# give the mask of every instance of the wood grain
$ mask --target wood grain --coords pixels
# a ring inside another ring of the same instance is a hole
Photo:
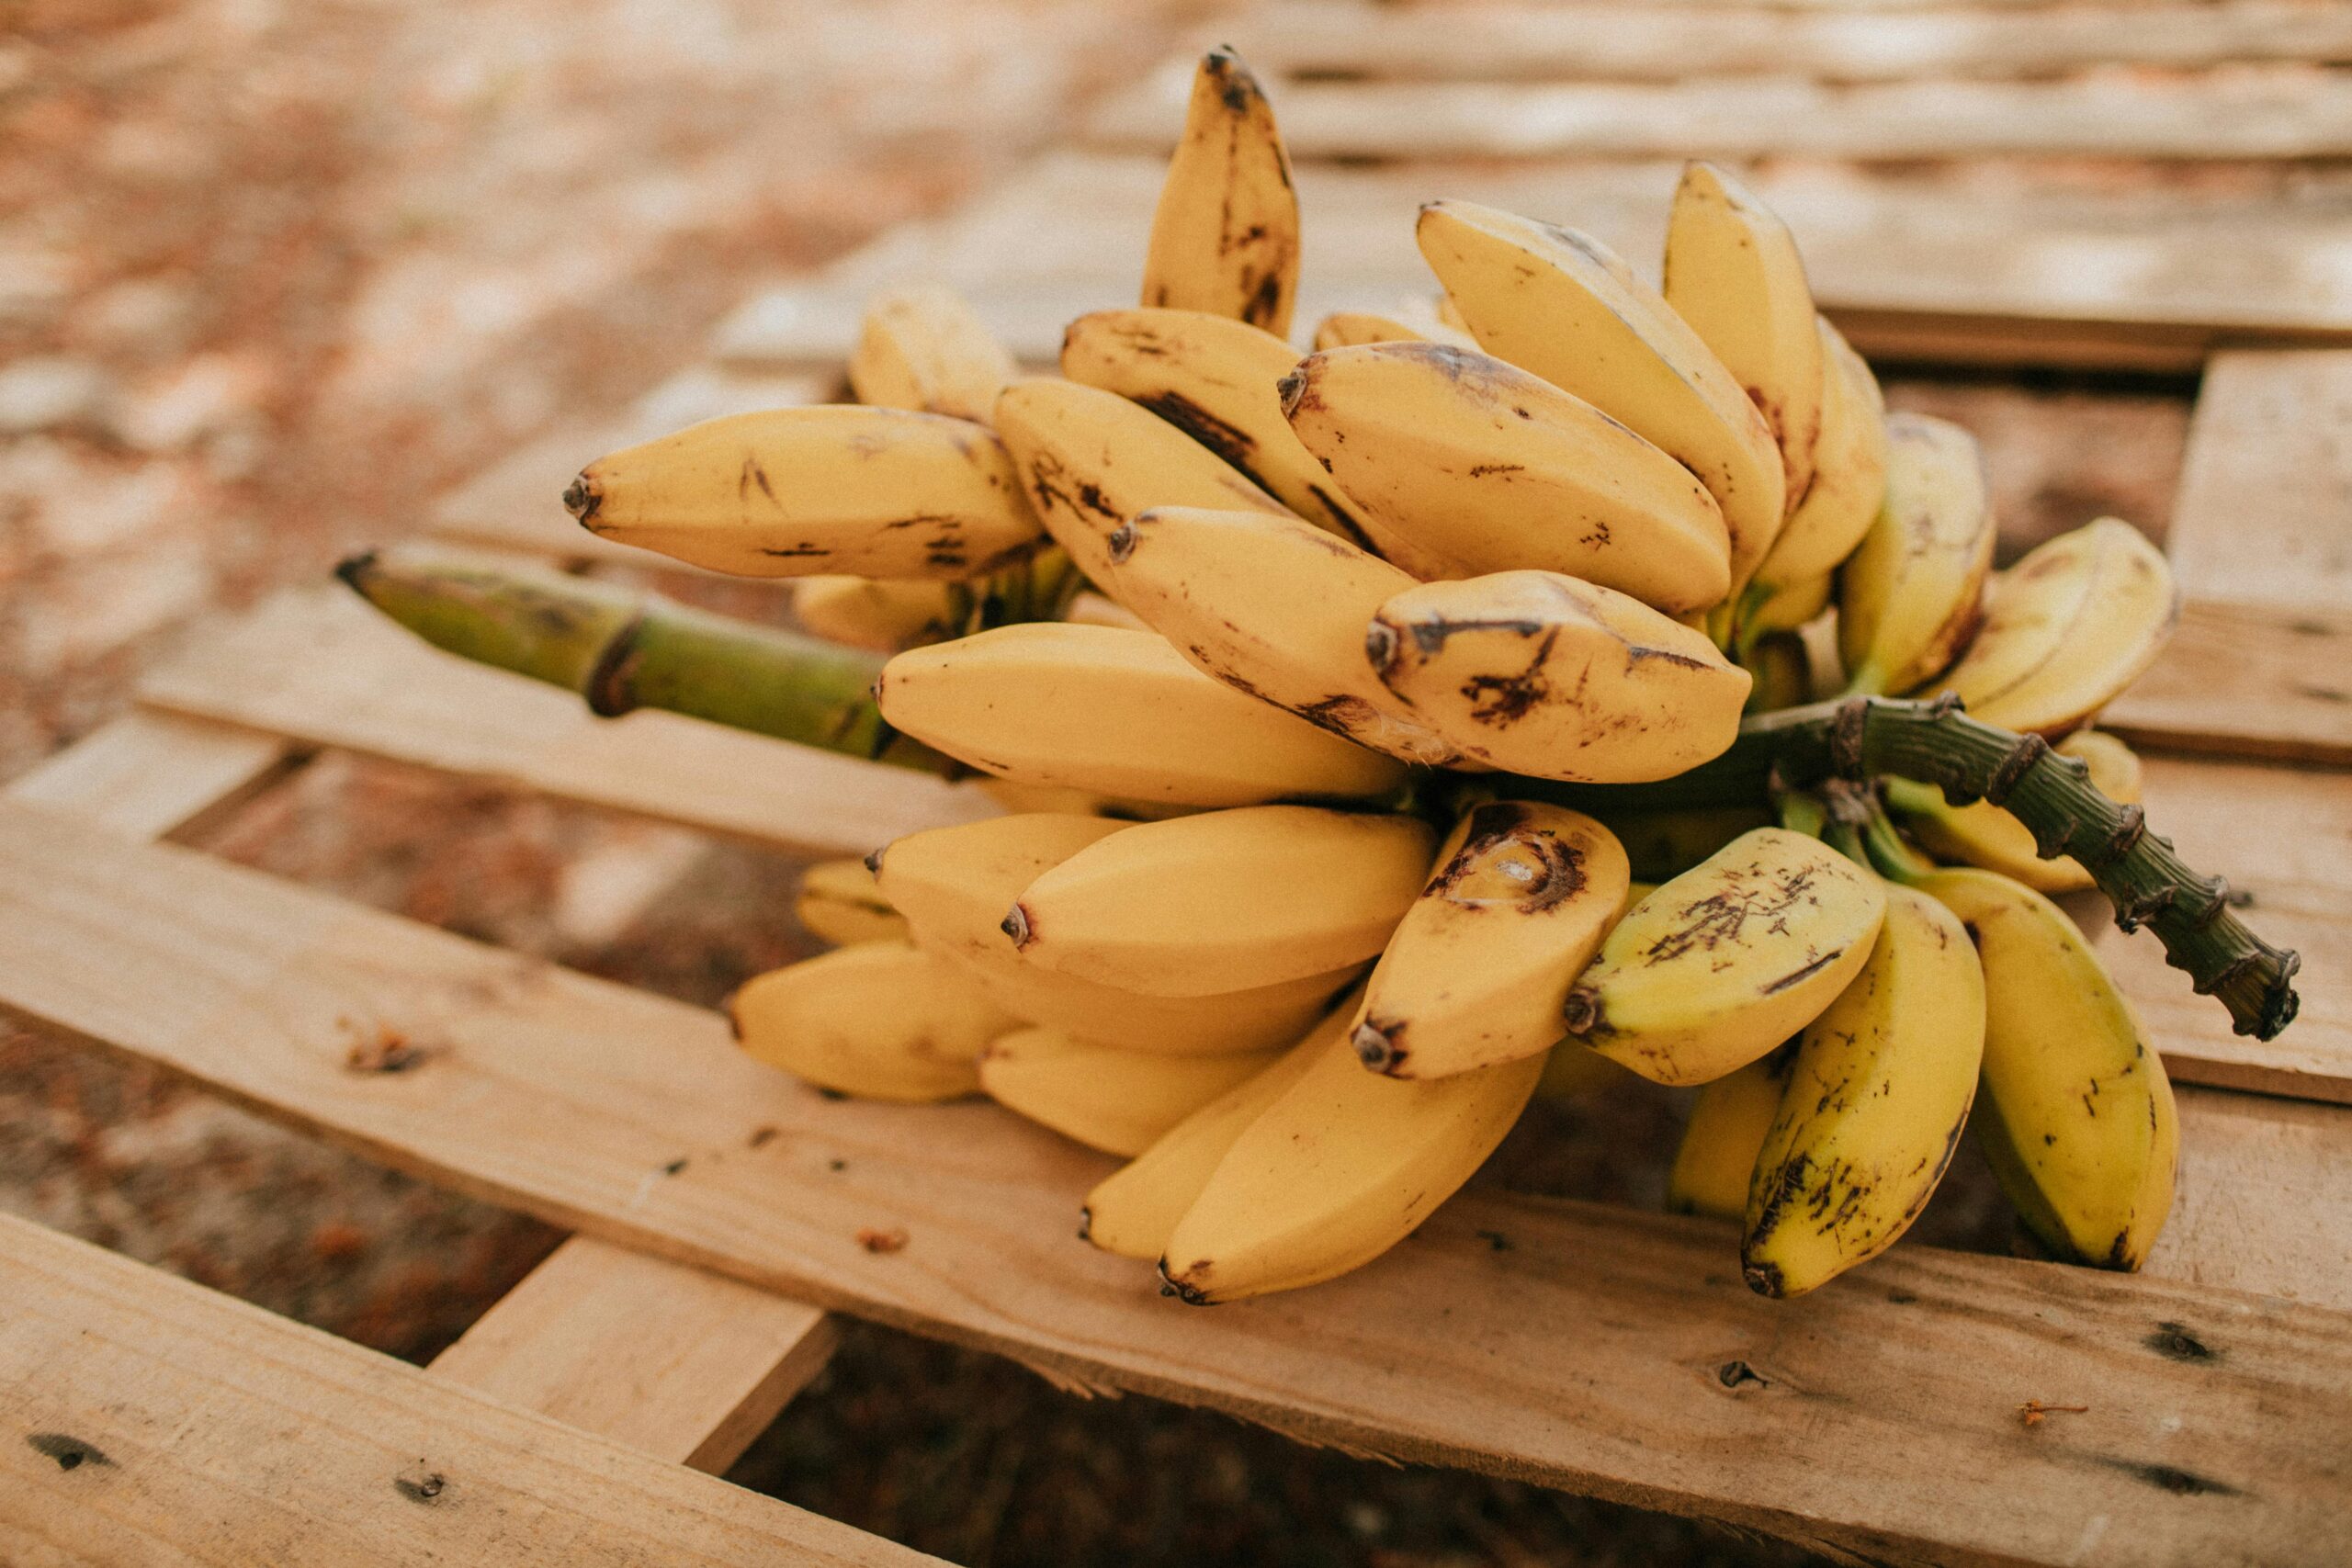
[[[715,1016],[480,946],[167,846],[130,846],[26,807],[0,807],[0,1000],[23,1014],[171,1066],[261,1110],[468,1190],[821,1303],[1015,1356],[1068,1379],[1215,1405],[1318,1442],[1490,1471],[1907,1562],[2320,1562],[2335,1559],[2352,1461],[2337,1439],[2352,1418],[2352,1294],[2341,1260],[2352,1194],[2352,1120],[2330,1109],[2302,1178],[2325,1189],[2314,1211],[2246,1214],[2267,1235],[2225,1244],[2278,1268],[2260,1294],[1909,1247],[1798,1303],[1769,1303],[1739,1286],[1724,1228],[1586,1204],[1491,1198],[1458,1201],[1381,1264],[1318,1290],[1204,1312],[1159,1298],[1148,1273],[1070,1238],[1076,1200],[1109,1163],[981,1103],[927,1109],[826,1100],[740,1055]],[[345,1058],[351,1032],[391,1029],[426,1052],[414,1071],[354,1074]],[[2211,1191],[2262,1192],[2260,1168],[2221,1168],[2195,1151],[2186,1208]],[[2091,1405],[2086,1416],[2023,1427],[2026,1400]],[[903,1227],[909,1246],[876,1255],[857,1234]]]
[[[79,816],[134,839],[197,834],[277,782],[300,762],[300,748],[277,735],[159,712],[133,711],[116,718],[6,785],[8,798]]]
[[[509,1568],[587,1568],[598,1564],[910,1564],[938,1560],[495,1401],[387,1358],[15,1218],[0,1216],[0,1562],[122,1568],[179,1564],[369,1565],[495,1562]]]
[[[507,780],[569,799],[618,808],[819,854],[865,853],[897,833],[996,814],[999,809],[978,787],[797,747],[667,713],[645,710],[614,721],[595,718],[575,694],[468,663],[415,639],[337,587],[288,592],[195,646],[141,683],[141,700],[157,706],[270,730],[311,745],[336,746],[451,771]]]

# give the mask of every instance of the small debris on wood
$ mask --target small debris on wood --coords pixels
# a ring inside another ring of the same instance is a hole
[[[892,1227],[887,1230],[870,1227],[860,1230],[856,1237],[858,1245],[871,1254],[889,1254],[899,1252],[906,1247],[910,1240],[909,1233],[902,1227]]]
[[[382,1025],[373,1037],[352,1046],[346,1055],[345,1064],[348,1070],[365,1074],[395,1074],[407,1072],[423,1064],[431,1054],[429,1048],[414,1043],[391,1025]]]
[[[2041,1425],[2051,1413],[2086,1413],[2090,1407],[2085,1404],[2050,1404],[2039,1400],[2029,1400],[2017,1408],[2021,1425],[2029,1428]]]

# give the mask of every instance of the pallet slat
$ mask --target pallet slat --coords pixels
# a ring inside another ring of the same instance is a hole
[[[2310,1211],[2271,1215],[2276,1243],[2226,1238],[2232,1256],[2277,1258],[2269,1296],[1909,1247],[1805,1302],[1767,1303],[1740,1287],[1723,1228],[1587,1204],[1476,1197],[1455,1202],[1383,1263],[1315,1292],[1203,1313],[1159,1298],[1143,1273],[1069,1238],[1072,1207],[1109,1163],[982,1104],[927,1109],[826,1100],[740,1055],[716,1016],[530,962],[170,847],[126,845],[33,809],[0,806],[0,1002],[28,1016],[170,1066],[264,1111],[467,1190],[813,1301],[1014,1356],[1067,1378],[1211,1404],[1320,1442],[1494,1472],[1870,1552],[1959,1563],[2028,1556],[2090,1562],[2327,1562],[2352,1461],[2334,1438],[2352,1418],[2352,1314],[2280,1299],[2289,1292],[2349,1305],[2341,1265],[2352,1201],[2352,1122],[2328,1110],[2321,1161],[2300,1171],[2330,1195]],[[394,1028],[427,1051],[418,1068],[391,1077],[351,1072],[344,1041],[350,1028]],[[2218,1168],[2192,1133],[2184,1206],[2260,1189],[2261,1173]],[[2016,1415],[2024,1400],[2091,1404],[2087,1415],[2026,1428]],[[895,1225],[910,1236],[904,1249],[871,1252],[859,1233]]]
[[[136,711],[121,716],[13,781],[4,788],[8,799],[69,812],[133,838],[148,839],[191,833],[242,805],[299,764],[299,747],[277,735],[159,712]]]
[[[594,1564],[918,1564],[938,1560],[476,1394],[394,1360],[13,1217],[0,1219],[0,1560],[26,1564],[247,1563],[345,1565],[478,1562],[586,1568]]]

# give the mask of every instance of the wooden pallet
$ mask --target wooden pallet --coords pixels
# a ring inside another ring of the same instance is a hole
[[[2191,604],[2174,652],[2109,716],[2149,752],[2150,812],[2189,854],[2251,891],[2266,933],[2306,955],[2304,1018],[2269,1045],[2237,1039],[2144,940],[2102,942],[2180,1082],[2186,1158],[2177,1213],[2141,1277],[1906,1246],[1815,1298],[1771,1304],[1739,1285],[1723,1227],[1589,1203],[1470,1193],[1375,1267],[1316,1291],[1201,1313],[1160,1299],[1136,1269],[1070,1240],[1071,1210],[1108,1162],[982,1103],[920,1110],[825,1100],[741,1057],[717,1016],[366,909],[172,844],[331,748],[348,749],[767,843],[836,853],[993,809],[978,793],[653,713],[595,721],[572,698],[442,658],[329,589],[282,595],[153,675],[133,709],[0,797],[0,1008],[188,1077],[280,1121],[577,1233],[424,1372],[17,1222],[0,1221],[0,1403],[21,1439],[0,1443],[0,1561],[142,1562],[916,1562],[916,1553],[710,1480],[823,1363],[841,1312],[1013,1357],[1066,1386],[1200,1403],[1351,1451],[1484,1470],[1903,1562],[2340,1562],[2352,1391],[2352,185],[2327,170],[2176,189],[1781,163],[1763,178],[1799,229],[1829,305],[1875,354],[2207,371],[2169,546]],[[1070,313],[1130,299],[1159,164],[1104,147],[1146,134],[1112,117],[1091,149],[1049,158],[986,202],[746,307],[701,366],[600,427],[551,436],[447,500],[432,522],[444,534],[588,565],[616,558],[552,502],[585,454],[718,412],[831,396],[864,291],[910,275],[955,280],[1030,360],[1049,360]],[[1367,6],[1317,30],[1264,18],[1293,130],[1328,113],[1298,92],[1424,92],[1504,74],[1555,103],[1604,88],[1657,116],[1734,100],[1799,31],[1833,67],[1805,91],[1867,107],[1912,83],[1852,25],[1911,15],[1908,0],[1819,0],[1766,7],[1685,2],[1677,13],[1563,4],[1500,57],[1442,11]],[[1305,157],[1310,312],[1426,288],[1408,239],[1413,201],[1441,190],[1576,218],[1647,255],[1673,169],[1647,162],[1468,163],[1376,172]],[[2095,59],[2239,73],[2244,94],[2284,92],[2276,62],[2352,51],[2331,8],[2244,0],[2134,7],[2124,43],[2060,6],[1981,5],[1959,55],[1981,115],[2113,91],[2042,78]],[[2310,70],[2270,150],[2335,146],[2341,84]],[[2188,140],[2182,123],[2121,112],[2105,135],[2161,154]],[[1308,150],[1377,152],[1361,132],[1309,131]],[[1660,87],[1699,49],[1718,81]],[[2025,1401],[2090,1407],[2028,1427]],[[898,1227],[904,1250],[869,1252],[859,1233]],[[1580,28],[1605,24],[1613,53],[1583,52]]]

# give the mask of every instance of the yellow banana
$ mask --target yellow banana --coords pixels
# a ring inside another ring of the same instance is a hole
[[[874,578],[956,580],[981,576],[1035,547],[1040,530],[1003,444],[985,427],[968,421],[888,408],[810,404],[716,419],[598,459],[577,477],[563,497],[567,508],[591,533],[721,572],[749,577],[794,577],[843,572]]]
[[[1251,804],[1288,797],[1371,798],[1396,789],[1405,775],[1401,765],[1204,676],[1158,635],[1069,623],[1017,624],[900,653],[887,663],[875,687],[881,714],[897,729],[997,777],[1156,803],[1211,807]]]
[[[1433,341],[1468,349],[1477,346],[1472,336],[1434,318],[1408,321],[1396,315],[1362,311],[1331,312],[1318,323],[1311,343],[1316,351],[1387,342]]]
[[[1744,1219],[1752,1178],[1763,1143],[1781,1109],[1793,1050],[1776,1050],[1727,1076],[1712,1081],[1699,1089],[1667,1180],[1667,1206],[1672,1212],[1696,1213],[1738,1222]]]
[[[2043,896],[1989,871],[1954,870],[1926,876],[1915,886],[1941,901],[1964,924],[1982,962],[1986,1005],[1980,1095],[1973,1123],[1979,1143],[2030,1231],[2059,1258],[2111,1269],[2137,1269],[2170,1212],[2178,1143],[2178,1122],[2166,1071],[2134,1013],[2073,921]]]
[[[1327,1043],[1300,1077],[1237,1138],[1169,1238],[1159,1269],[1168,1284],[1193,1305],[1224,1302],[1318,1283],[1373,1260],[1407,1235],[1471,1176],[1518,1120],[1544,1070],[1542,1055],[1432,1080],[1399,1080],[1363,1071],[1345,1038]]]
[[[1280,503],[1190,436],[1137,404],[1111,392],[1065,380],[1033,378],[1014,382],[999,399],[995,423],[1023,477],[1038,516],[1084,575],[1100,588],[1108,581],[1107,538],[1118,526],[1152,506],[1181,505],[1283,513]]]
[[[1730,174],[1714,164],[1694,161],[1686,165],[1672,203],[1664,255],[1662,294],[1755,401],[1774,435],[1786,476],[1786,507],[1792,510],[1803,501],[1812,483],[1825,399],[1824,349],[1801,255],[1786,224]]]
[[[1013,356],[989,332],[963,297],[944,286],[930,285],[880,292],[869,299],[847,370],[850,386],[860,403],[933,412],[985,423],[990,419],[997,395],[1018,373]]]
[[[1974,1095],[1985,1039],[1985,975],[1959,919],[1933,898],[1905,886],[1886,888],[1886,919],[1863,969],[1822,1015],[1804,1030],[1790,1066],[1788,1087],[1759,1153],[1747,1200],[1742,1250],[1743,1272],[1751,1289],[1773,1298],[1800,1295],[1886,1248],[1910,1225],[1947,1168]]]
[[[1354,1014],[1351,998],[1256,1074],[1185,1117],[1127,1165],[1090,1191],[1081,1216],[1080,1237],[1113,1254],[1148,1261],[1159,1259],[1174,1229],[1238,1138],[1344,1033]]]
[[[1399,923],[1373,974],[1353,1043],[1363,1066],[1394,1077],[1435,1078],[1544,1054],[1562,1038],[1565,997],[1623,909],[1631,876],[1624,852],[1606,828],[1587,816],[1549,805],[1499,800],[1473,808],[1457,829],[1430,882]]]
[[[1993,578],[1986,592],[1984,621],[1957,663],[1943,675],[1939,688],[1962,698],[1971,716],[2017,731],[2061,733],[2088,719],[2154,662],[2177,619],[2179,604],[2172,574],[2163,553],[2132,525],[2109,516],[2049,540]]]
[[[1728,547],[1722,513],[1706,489],[1679,462],[1596,407],[1487,354],[1421,343],[1376,344],[1321,352],[1304,360],[1281,381],[1281,406],[1293,430],[1371,523],[1454,567],[1450,577],[1524,568],[1556,570],[1626,592],[1670,614],[1701,609],[1722,600],[1729,581]]]
[[[1462,581],[1430,582],[1400,592],[1381,606],[1367,633],[1366,652],[1384,683],[1408,705],[1410,715],[1477,762],[1529,776],[1600,783],[1634,783],[1670,777],[1722,752],[1734,740],[1751,678],[1722,655],[1703,633],[1679,624],[1629,595],[1554,572],[1520,570]]]
[[[1566,998],[1567,1032],[1645,1077],[1668,1085],[1696,1085],[1722,1077],[1766,1054],[1820,1014],[1865,964],[1884,917],[1887,900],[1882,880],[1815,839],[1781,828],[1760,828],[1744,835],[1699,865],[1668,882],[1627,911]]]
[[[863,1098],[926,1103],[967,1095],[978,1089],[978,1055],[990,1039],[1019,1026],[1019,1021],[986,1001],[950,967],[902,941],[876,941],[846,947],[752,978],[729,1000],[728,1010],[739,1041],[748,1055],[823,1089]]]
[[[844,575],[821,575],[801,578],[794,584],[792,604],[795,616],[812,634],[852,646],[892,653],[908,646],[953,635],[956,629],[952,607],[954,584],[938,581],[892,581]]]
[[[1470,203],[1442,200],[1423,208],[1417,231],[1420,249],[1484,349],[1597,406],[1677,459],[1699,478],[1718,503],[1728,530],[1730,581],[1745,582],[1781,526],[1787,494],[1786,474],[1769,423],[1735,378],[1692,329],[1619,258],[1587,235]]]
[[[1939,859],[1998,872],[2042,893],[2062,893],[2093,886],[2092,875],[2069,855],[2041,860],[2033,833],[2005,808],[1980,801],[1958,807],[1948,804],[1938,787],[1892,776],[1882,782],[1887,803],[1917,843]],[[2143,797],[2140,761],[2121,740],[2098,730],[2077,730],[2057,745],[2056,751],[2085,763],[2090,782],[2110,799],[2121,804],[2136,804]]]
[[[1271,107],[1252,73],[1231,50],[1220,46],[1204,55],[1193,80],[1187,118],[1155,211],[1144,271],[1140,303],[1228,315],[1282,336],[1289,331],[1299,266],[1300,221],[1288,161]]]
[[[1907,692],[1939,673],[1964,648],[1979,625],[1981,592],[1990,565],[1996,530],[1976,438],[1956,424],[1928,416],[1897,412],[1887,417],[1888,457],[1883,502],[1871,526],[1840,570],[1838,647],[1853,692]]]
[[[1132,825],[1116,820],[1080,813],[1029,811],[923,830],[898,838],[867,858],[875,888],[911,925],[920,942],[956,954],[1001,952],[1005,945],[1000,924],[1012,899],[1035,877],[1085,847]]]
[[[1197,668],[1234,687],[1379,751],[1410,761],[1449,766],[1459,759],[1449,742],[1412,719],[1405,705],[1384,686],[1364,656],[1365,630],[1381,604],[1416,581],[1401,570],[1298,519],[1270,514],[1168,507],[1152,509],[1114,533],[1110,543],[1112,581],[1122,600]]]
[[[1428,826],[1416,818],[1348,813],[1301,807],[1270,805],[1135,825],[1078,852],[1032,882],[1008,914],[1004,927],[1024,959],[1049,969],[1160,996],[1196,996],[1302,978],[1357,963],[1377,954],[1426,879],[1434,840]]]
[[[907,939],[909,926],[879,889],[874,874],[861,860],[844,859],[814,863],[804,871],[795,906],[795,918],[807,932],[831,946],[847,946],[871,941]]]
[[[1788,585],[1827,577],[1861,541],[1879,513],[1886,487],[1887,437],[1882,393],[1868,366],[1824,318],[1815,323],[1823,346],[1824,390],[1812,481],[1758,569],[1748,592],[1758,603]]]
[[[1091,312],[1071,322],[1064,337],[1060,367],[1069,380],[1127,397],[1177,427],[1308,522],[1360,544],[1371,545],[1348,501],[1301,443],[1284,417],[1277,385],[1300,359],[1287,341],[1240,321],[1193,310],[1131,309]]]
[[[1792,631],[1808,623],[1828,607],[1835,593],[1835,573],[1826,572],[1811,578],[1802,579],[1756,592],[1749,602],[1752,607],[1739,624],[1743,637],[1755,637],[1776,631]]]
[[[1128,1156],[1139,1155],[1186,1117],[1272,1064],[1275,1052],[1197,1056],[1159,1055],[1088,1043],[1049,1029],[1030,1028],[998,1036],[978,1059],[981,1090],[1014,1112],[1096,1149]]]
[[[1811,660],[1804,638],[1794,632],[1774,631],[1756,638],[1744,651],[1743,662],[1755,679],[1747,707],[1752,712],[1763,712],[1800,705],[1812,698]]]

